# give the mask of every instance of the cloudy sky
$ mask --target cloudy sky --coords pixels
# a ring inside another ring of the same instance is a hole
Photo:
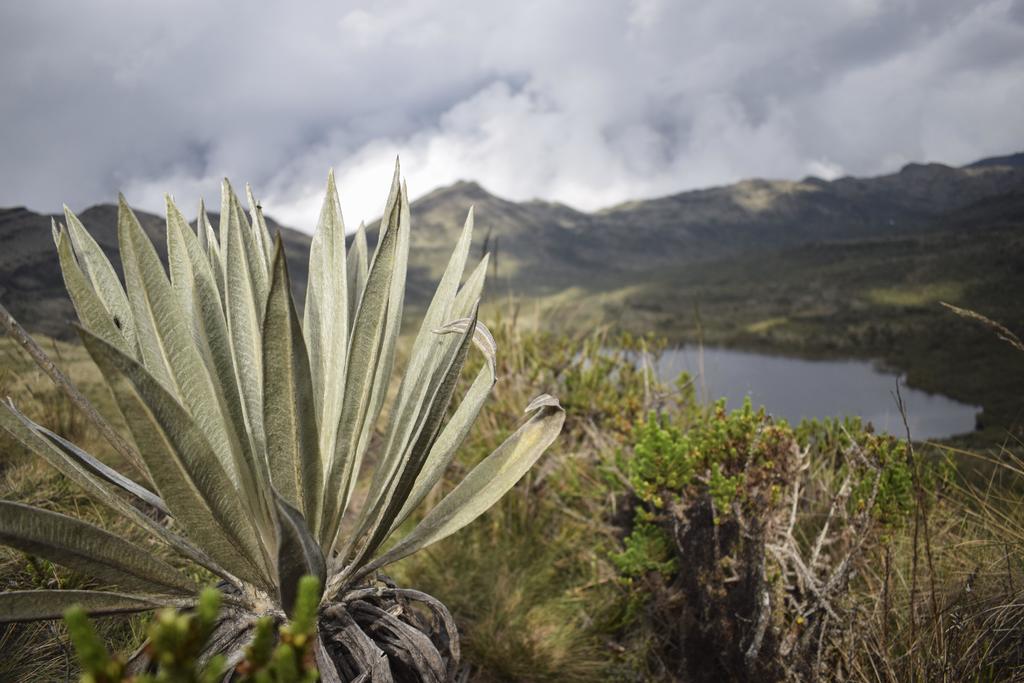
[[[190,209],[201,195],[216,204],[219,177],[252,183],[268,212],[296,228],[311,229],[328,167],[336,168],[349,227],[379,214],[394,157],[399,154],[414,197],[459,179],[475,179],[496,194],[514,199],[547,198],[587,209],[755,176],[790,178],[887,173],[914,159],[958,163],[1024,149],[1024,0],[703,0],[456,1],[356,2],[213,2],[209,0],[56,2],[4,2],[0,14],[0,206],[25,205],[42,212],[112,200],[121,189],[135,206],[158,210],[166,190]]]

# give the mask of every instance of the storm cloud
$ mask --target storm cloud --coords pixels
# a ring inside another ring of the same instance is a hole
[[[908,161],[934,160],[954,164],[1024,149],[1024,2],[943,0],[821,0],[680,2],[668,0],[485,3],[431,0],[383,3],[321,2],[8,2],[0,12],[0,205],[25,205],[42,212],[112,200],[120,189],[134,205],[158,211],[167,190],[191,211],[201,195],[216,202],[220,177],[251,183],[269,213],[288,225],[311,229],[328,167],[336,168],[349,227],[379,214],[395,155],[400,155],[414,197],[459,179],[474,179],[499,195],[515,199],[544,198],[586,209],[750,177],[865,175],[893,171]]]

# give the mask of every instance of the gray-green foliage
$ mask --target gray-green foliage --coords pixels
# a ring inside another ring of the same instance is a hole
[[[494,341],[477,316],[487,263],[480,263],[463,282],[474,223],[471,213],[417,335],[390,409],[382,410],[395,369],[395,352],[402,312],[411,222],[407,191],[396,170],[371,259],[362,227],[349,250],[332,173],[310,252],[308,287],[302,316],[296,311],[280,238],[274,245],[250,190],[248,218],[227,180],[223,184],[219,230],[214,230],[201,206],[195,231],[169,197],[167,201],[168,271],[122,196],[117,231],[125,283],[70,209],[64,226],[54,225],[54,237],[67,289],[79,315],[79,334],[111,390],[135,444],[130,458],[143,478],[135,482],[25,417],[10,403],[0,410],[0,425],[97,499],[226,582],[230,606],[248,613],[281,615],[291,611],[297,577],[311,573],[326,587],[321,601],[334,602],[374,570],[439,540],[467,525],[516,483],[560,432],[565,414],[555,399],[544,395],[527,407],[528,419],[406,535],[388,548],[390,537],[420,504],[451,461],[494,384]],[[0,621],[56,617],[74,600],[94,615],[190,604],[196,588],[190,579],[151,554],[82,521],[4,501],[0,510],[0,542],[87,572],[125,592],[20,591],[0,593]],[[489,358],[459,403],[453,405],[457,381],[473,345]],[[351,503],[366,460],[375,466],[365,479],[370,493],[359,507]]]

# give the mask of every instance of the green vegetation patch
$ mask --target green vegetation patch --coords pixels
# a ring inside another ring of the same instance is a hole
[[[918,307],[936,304],[941,301],[956,302],[963,298],[964,286],[963,282],[943,281],[917,285],[909,285],[868,289],[867,295],[868,299],[875,304],[887,306]]]

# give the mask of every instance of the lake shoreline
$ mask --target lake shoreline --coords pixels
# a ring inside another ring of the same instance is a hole
[[[959,401],[947,394],[920,389],[908,383],[903,373],[894,372],[871,359],[841,358],[809,358],[705,344],[701,346],[692,344],[667,348],[662,351],[655,366],[661,380],[672,381],[681,372],[687,372],[705,389],[696,391],[702,400],[711,401],[724,396],[732,409],[749,396],[756,406],[763,405],[772,414],[794,424],[806,419],[857,417],[873,424],[880,431],[902,436],[905,428],[894,398],[898,381],[913,438],[922,441],[944,441],[970,436],[975,430],[982,406]]]

